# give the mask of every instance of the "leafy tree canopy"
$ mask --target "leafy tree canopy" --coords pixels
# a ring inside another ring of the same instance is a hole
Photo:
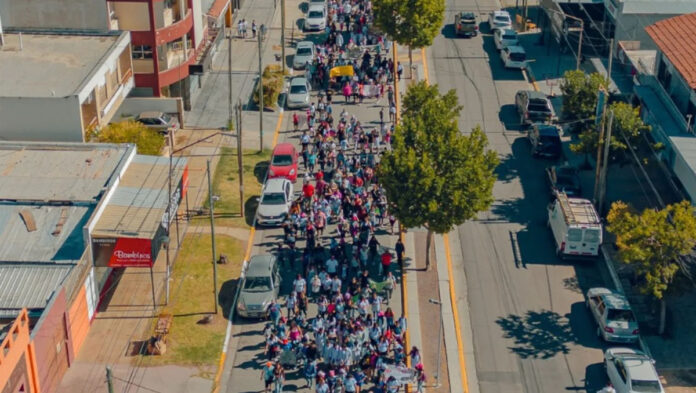
[[[131,120],[127,120],[110,124],[98,131],[93,131],[88,134],[88,140],[92,142],[111,143],[131,143],[136,145],[139,154],[150,155],[160,155],[166,139],[156,130],[147,127],[141,123]]]
[[[641,291],[651,294],[658,299],[662,299],[679,269],[678,257],[690,253],[696,245],[696,218],[694,210],[689,201],[684,201],[670,205],[661,210],[646,209],[641,213],[633,212],[628,205],[620,201],[613,203],[607,218],[609,223],[608,230],[616,236],[616,243],[619,249],[619,258],[622,262],[631,264],[636,267],[637,272],[645,278],[645,283]]]
[[[565,71],[560,87],[563,97],[563,115],[566,120],[573,120],[594,119],[600,87],[607,88],[609,83],[604,76],[597,72],[587,75],[583,71],[575,70]]]
[[[381,162],[380,178],[384,185],[395,216],[407,227],[425,226],[430,232],[445,233],[489,207],[493,200],[492,190],[495,179],[494,170],[498,163],[497,153],[488,149],[488,140],[478,126],[468,136],[460,133],[457,122],[460,110],[454,89],[441,96],[437,86],[428,86],[424,81],[410,87],[403,100],[404,106],[402,121],[395,131],[392,151],[386,153]]]
[[[420,48],[432,45],[433,40],[438,34],[443,23],[445,7],[444,0],[374,0],[373,7],[376,25],[398,43],[413,48]]]

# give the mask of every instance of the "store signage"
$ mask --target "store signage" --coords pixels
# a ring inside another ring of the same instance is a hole
[[[152,241],[149,239],[135,238],[92,238],[92,246],[95,266],[106,267],[151,267],[154,262],[153,258]]]
[[[189,179],[188,172],[188,166],[186,166],[182,174],[182,177],[176,187],[173,191],[166,209],[161,219],[161,226],[166,230],[168,230],[170,224],[176,214],[180,201],[184,198],[188,188]],[[174,213],[170,212],[171,209]]]

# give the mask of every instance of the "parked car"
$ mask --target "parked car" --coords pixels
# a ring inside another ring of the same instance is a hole
[[[326,0],[308,0],[308,6],[317,5],[327,6],[326,5]]]
[[[455,28],[455,32],[457,36],[463,35],[466,36],[476,36],[478,33],[478,25],[476,19],[475,14],[471,12],[460,12],[455,15],[455,20],[454,24]]]
[[[532,155],[536,157],[542,157],[554,159],[558,159],[562,153],[562,144],[560,136],[560,131],[557,126],[535,123],[528,132],[528,138],[530,142]]]
[[[161,112],[151,111],[141,113],[136,117],[136,121],[139,122],[149,128],[154,129],[163,134],[167,134],[169,131],[174,132],[179,129],[179,125],[178,121],[168,114]]]
[[[273,150],[270,165],[268,172],[268,178],[285,178],[293,182],[297,179],[298,169],[298,155],[293,143],[279,143]]]
[[[276,257],[268,254],[255,255],[250,258],[241,285],[237,306],[238,315],[249,318],[267,318],[269,313],[269,306],[272,301],[276,301],[279,293],[281,278]]]
[[[315,52],[315,46],[313,42],[309,41],[302,41],[297,44],[295,54],[293,58],[293,68],[298,70],[306,68],[307,64],[312,62],[314,58]]]
[[[527,125],[532,123],[545,122],[551,122],[556,119],[556,116],[551,102],[544,93],[530,90],[521,90],[516,93],[515,98],[515,103],[518,113],[520,116],[520,123]]]
[[[494,38],[494,42],[497,49],[501,51],[504,47],[511,46],[518,46],[519,42],[517,33],[511,29],[496,29],[493,34]]]
[[[511,18],[509,12],[501,10],[496,11],[492,11],[489,15],[488,19],[491,30],[502,29],[512,29],[512,23]]]
[[[548,225],[552,232],[555,242],[557,255],[562,259],[570,257],[577,258],[596,258],[599,254],[599,247],[602,241],[602,225],[598,214],[589,200],[578,198],[570,198],[561,192],[548,207]]]
[[[310,104],[310,88],[309,81],[304,77],[296,77],[291,79],[287,98],[286,106],[291,109],[302,108],[307,108]]]
[[[604,364],[610,382],[617,393],[665,393],[654,365],[654,360],[639,350],[628,348],[611,348],[605,351],[604,358]]]
[[[546,178],[549,185],[550,191],[553,198],[558,193],[564,193],[568,196],[581,196],[581,183],[578,169],[565,163],[564,165],[552,166],[546,168]]]
[[[500,53],[501,59],[504,64],[505,68],[523,69],[527,67],[527,62],[526,53],[523,47],[519,46],[507,46],[502,49]]]
[[[323,31],[326,27],[326,6],[319,4],[309,5],[308,11],[306,15],[303,27],[304,31]]]
[[[256,223],[260,225],[280,225],[288,214],[292,203],[293,193],[293,183],[287,179],[283,178],[267,179],[263,187],[256,213]]]
[[[608,342],[633,343],[639,340],[639,329],[637,321],[631,308],[625,296],[619,293],[606,288],[598,287],[588,289],[586,304],[598,326],[597,329],[597,335],[604,340]]]

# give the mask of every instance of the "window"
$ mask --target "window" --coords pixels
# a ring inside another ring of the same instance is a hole
[[[144,45],[136,46],[134,45],[132,48],[132,58],[137,60],[142,59],[152,59],[153,54],[152,52],[152,48],[149,46]]]
[[[285,195],[282,193],[267,193],[269,194],[264,194],[261,204],[268,205],[281,205],[286,203]]]
[[[604,303],[600,298],[598,301],[597,308],[597,310],[599,315],[603,315],[606,307]]]
[[[607,320],[612,321],[634,322],[635,318],[631,310],[621,309],[609,309],[607,315]]]
[[[272,161],[272,165],[279,166],[287,166],[292,164],[293,160],[292,155],[274,155]]]
[[[626,371],[624,366],[621,360],[617,359],[614,359],[614,364],[616,368],[618,374],[624,383],[626,383],[627,379]]]
[[[582,229],[572,228],[574,229],[569,229],[568,232],[567,236],[568,242],[580,242],[582,239]]]
[[[244,290],[250,292],[256,292],[267,291],[271,289],[271,283],[269,277],[247,277],[247,278],[244,284]]]
[[[597,229],[586,229],[584,235],[584,241],[588,243],[595,243],[599,242],[600,236],[600,231]]]

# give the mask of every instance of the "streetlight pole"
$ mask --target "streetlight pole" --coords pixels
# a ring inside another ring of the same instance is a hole
[[[210,162],[209,158],[206,162],[207,166],[207,174],[209,193],[210,216],[211,234],[212,240],[211,238],[212,255],[213,273],[214,285],[213,290],[214,296],[215,314],[219,313],[218,312],[217,277],[216,249],[215,238],[214,211],[214,199],[211,179]]]
[[[581,59],[582,45],[584,29],[584,21],[581,19],[576,19],[580,21],[580,31],[578,47],[576,65],[576,70],[579,70],[580,68]]]
[[[284,76],[286,71],[285,44],[285,36],[286,20],[285,14],[286,0],[281,0],[281,60],[282,72]]]
[[[441,345],[442,337],[443,323],[442,302],[434,299],[430,298],[428,303],[434,304],[439,306],[439,318],[438,333],[438,337],[437,366],[435,375],[436,383],[435,387],[441,387],[440,380],[441,358],[441,353],[442,343]]]
[[[263,68],[262,59],[262,43],[263,37],[265,30],[265,26],[261,24],[261,27],[257,36],[258,40],[258,83],[259,105],[259,123],[260,151],[264,150],[263,149],[263,118],[264,106],[263,93],[262,66]]]

